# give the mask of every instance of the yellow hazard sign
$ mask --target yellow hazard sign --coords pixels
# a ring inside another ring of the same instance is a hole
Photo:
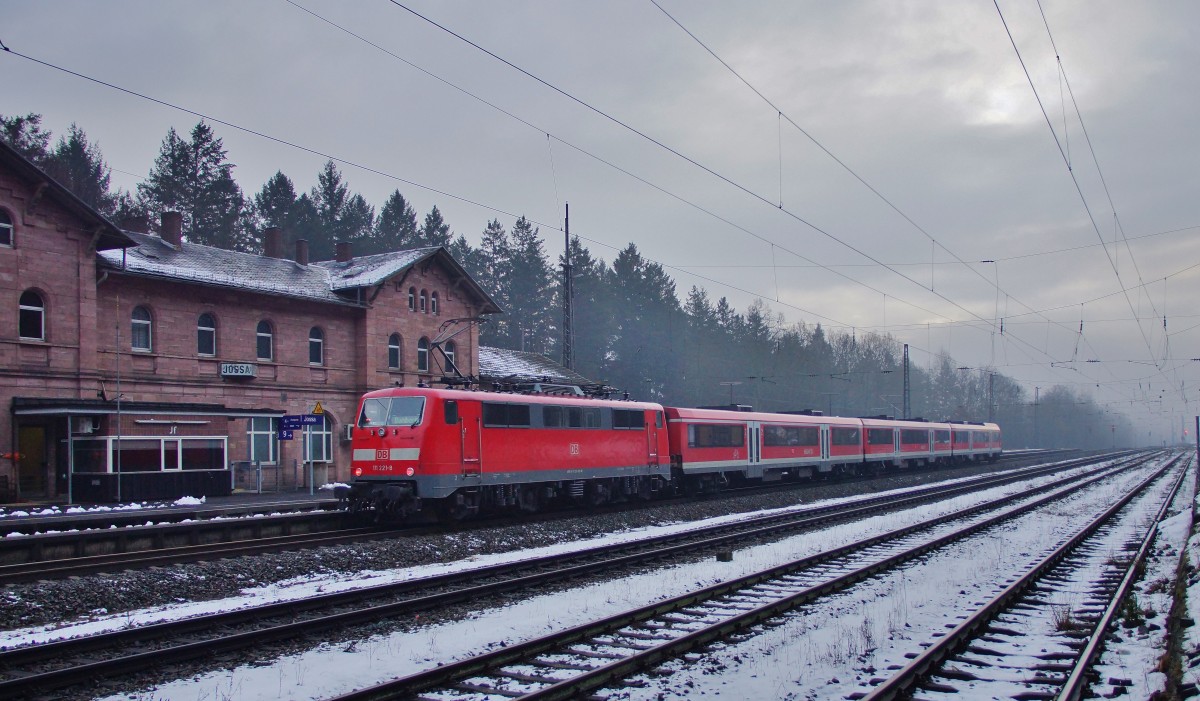
[[[318,400],[310,413],[319,415],[324,413],[323,408],[320,402]]]

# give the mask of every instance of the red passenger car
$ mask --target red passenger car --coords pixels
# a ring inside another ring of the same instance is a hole
[[[713,488],[733,476],[749,479],[777,480],[786,477],[808,477],[818,473],[843,472],[862,463],[861,422],[857,419],[834,417],[709,409],[668,408],[667,412],[672,462],[681,478],[695,482],[704,488]]]

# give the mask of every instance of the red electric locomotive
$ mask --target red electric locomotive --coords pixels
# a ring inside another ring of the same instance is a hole
[[[598,399],[558,394],[518,394],[426,388],[391,388],[364,394],[352,436],[352,485],[348,497],[351,510],[374,509],[380,518],[404,518],[430,500],[440,505],[446,515],[460,517],[493,507],[516,507],[533,511],[545,502],[572,500],[597,503],[620,497],[649,497],[669,482],[671,469],[663,409],[659,404]]]

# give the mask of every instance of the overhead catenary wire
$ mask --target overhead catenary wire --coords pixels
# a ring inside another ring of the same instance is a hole
[[[1071,167],[1070,160],[1047,112],[1023,58],[997,0],[993,1],[1003,26],[1040,109],[1070,176],[1094,231],[1103,244],[1103,238],[1077,177]],[[1137,313],[1129,297],[1111,254],[1105,244],[1103,249],[1131,311],[1136,318]],[[1156,358],[1153,349],[1142,325],[1138,323],[1138,328],[1151,359]]]
[[[470,46],[597,115],[615,124],[722,181],[763,204],[776,208],[775,204],[757,192],[699,162],[655,138],[564,90],[438,22],[418,12],[396,0],[388,0],[392,5],[405,11],[445,33]],[[951,305],[981,320],[986,319],[947,296],[934,290],[930,290],[911,277],[887,265],[865,251],[845,241],[787,208],[779,207],[779,211],[812,230],[886,269],[910,283],[927,290]],[[1042,350],[1020,338],[1013,338],[1033,351],[1049,356]]]

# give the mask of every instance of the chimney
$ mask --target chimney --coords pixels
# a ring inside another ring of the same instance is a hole
[[[161,223],[160,236],[162,240],[177,250],[181,250],[182,224],[182,213],[175,211],[164,211],[161,215]]]
[[[339,241],[335,243],[335,258],[337,262],[349,262],[352,258],[350,242]]]
[[[309,263],[309,258],[308,241],[305,239],[297,239],[295,243],[295,262],[301,265],[307,266]]]
[[[280,227],[273,226],[265,229],[263,233],[263,239],[264,256],[277,259],[283,257],[283,233]]]

